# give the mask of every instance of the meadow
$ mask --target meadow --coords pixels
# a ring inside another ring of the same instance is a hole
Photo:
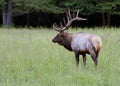
[[[22,29],[10,29],[0,28],[0,86],[120,86],[120,28],[97,28],[97,27],[93,29],[89,28],[80,29],[82,28],[70,28],[67,32],[73,33],[84,32],[98,35],[102,38],[103,44],[102,49],[101,49],[98,61],[99,61],[97,71],[94,67],[94,63],[89,55],[87,55],[87,61],[86,68],[84,68],[82,63],[82,58],[80,58],[80,63],[78,68],[76,67],[74,53],[68,51],[63,47],[56,44],[52,43],[52,39],[58,32],[48,29],[30,29],[26,28]]]

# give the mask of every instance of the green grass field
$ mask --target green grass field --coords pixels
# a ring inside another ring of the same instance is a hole
[[[80,59],[80,63],[78,68],[76,67],[74,53],[72,52],[67,51],[65,48],[51,42],[51,39],[58,33],[53,30],[45,29],[31,29],[33,30],[25,29],[5,29],[1,28],[0,31],[0,86],[120,86],[120,29],[112,28],[108,29],[110,28],[101,29],[103,28],[91,29],[69,29],[68,32],[72,33],[83,32],[95,34],[99,35],[102,38],[103,44],[100,54],[99,59],[98,68],[99,69],[95,70],[93,61],[92,60],[88,54],[87,57],[87,63],[86,68],[83,68],[82,59],[81,57]]]

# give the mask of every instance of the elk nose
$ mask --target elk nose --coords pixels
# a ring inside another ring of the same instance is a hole
[[[55,40],[53,38],[52,41],[53,42],[55,43]]]

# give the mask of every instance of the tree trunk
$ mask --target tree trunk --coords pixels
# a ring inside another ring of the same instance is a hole
[[[102,13],[102,26],[105,26],[105,15],[106,14]]]
[[[13,3],[12,5],[12,0],[9,0],[5,1],[5,2],[2,6],[2,17],[3,25],[10,26],[12,23],[12,7]]]
[[[3,26],[6,25],[7,21],[7,8],[6,4],[3,4],[2,7],[2,16]]]
[[[7,24],[5,25],[10,26],[12,23],[12,0],[8,0],[8,6],[7,19]]]
[[[108,28],[110,25],[111,15],[109,14],[107,14],[107,24]]]

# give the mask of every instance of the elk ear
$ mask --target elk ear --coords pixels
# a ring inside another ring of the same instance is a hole
[[[66,32],[62,31],[60,33],[63,38],[65,34],[65,33]]]
[[[62,33],[63,36],[66,36],[67,34],[66,30],[65,32],[64,30]]]

